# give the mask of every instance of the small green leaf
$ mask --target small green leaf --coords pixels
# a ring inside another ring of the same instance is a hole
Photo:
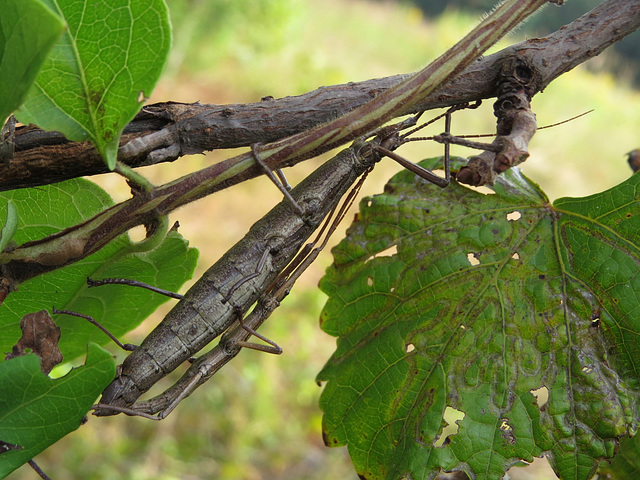
[[[143,99],[151,94],[168,56],[171,40],[171,31],[167,7],[163,0],[44,0],[42,1],[67,22],[68,28],[47,59],[17,116],[22,122],[38,124],[43,129],[60,131],[71,141],[91,140],[112,170],[115,166],[120,136],[124,127],[141,108]]]
[[[9,243],[13,237],[17,229],[18,220],[18,216],[16,206],[12,201],[8,201],[6,207],[6,220],[4,225],[0,231],[0,253],[4,250]]]
[[[1,6],[2,12],[0,16],[0,124],[4,124],[7,117],[21,105],[29,89],[33,83],[48,53],[64,30],[65,24],[62,20],[39,0],[3,0]]]
[[[166,289],[176,291],[193,274],[197,258],[197,250],[188,247],[188,242],[176,232],[170,232],[159,247],[145,252],[131,252],[131,240],[125,233],[93,255],[79,262],[32,279],[22,284],[5,299],[0,316],[0,351],[9,351],[20,335],[19,321],[27,313],[55,307],[92,316],[119,337],[136,327],[161,304],[170,299],[143,289],[118,285],[111,285],[89,289],[86,284],[86,277],[97,279],[113,277],[135,279]],[[83,221],[113,205],[113,201],[102,189],[87,180],[79,179],[37,188],[16,190],[0,194],[0,205],[10,199],[18,206],[29,205],[29,209],[22,209],[14,239],[19,244],[41,238]],[[106,335],[85,320],[65,315],[55,315],[54,320],[61,329],[62,335],[59,345],[66,362],[82,355],[89,341],[103,345],[110,341]]]
[[[440,470],[464,469],[479,479],[499,479],[510,467],[546,453],[559,478],[589,480],[602,459],[613,458],[620,437],[636,432],[640,357],[640,213],[640,174],[606,192],[581,199],[560,199],[552,206],[537,186],[513,169],[499,178],[493,194],[485,195],[455,183],[442,190],[404,171],[393,177],[382,194],[362,201],[360,218],[349,229],[347,238],[333,250],[335,261],[320,284],[329,297],[321,318],[324,331],[338,337],[337,349],[317,378],[328,382],[321,397],[325,442],[332,446],[347,445],[358,474],[367,479],[433,478]],[[442,442],[447,410],[459,412],[458,431]],[[430,170],[439,163],[434,159],[421,164]]]
[[[0,440],[23,448],[19,450],[11,450],[0,455],[0,479],[4,477],[28,461],[64,436],[80,427],[86,414],[103,389],[111,382],[115,375],[115,363],[110,353],[95,345],[89,345],[85,365],[74,369],[62,378],[53,380],[41,372],[39,356],[27,355],[0,363]]]

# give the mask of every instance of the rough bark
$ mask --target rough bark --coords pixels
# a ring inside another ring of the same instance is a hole
[[[259,103],[223,105],[188,104],[169,102],[146,106],[127,127],[122,138],[119,160],[133,167],[174,160],[182,156],[216,149],[246,146],[259,142],[265,143],[278,140],[330,121],[358,107],[406,79],[410,75],[397,75],[390,77],[321,88],[303,95],[276,99],[265,98]],[[547,37],[529,40],[478,60],[447,85],[439,89],[404,113],[410,113],[495,97],[498,66],[504,59],[514,55],[525,58],[539,76],[534,93],[542,90],[557,77],[596,55],[640,26],[640,0],[607,0],[590,12]],[[104,173],[108,170],[90,142],[68,142],[60,133],[48,132],[30,126],[17,129],[15,138],[16,152],[9,166],[0,165],[0,191],[46,184],[82,176]]]

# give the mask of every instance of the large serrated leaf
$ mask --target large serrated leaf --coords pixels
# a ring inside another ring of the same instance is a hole
[[[36,124],[46,130],[57,130],[73,141],[92,140],[111,170],[115,165],[120,136],[124,127],[141,108],[143,99],[150,95],[166,62],[171,42],[171,29],[166,5],[163,0],[41,0],[68,23],[68,28],[49,55],[23,105],[16,114],[22,122]]]
[[[40,371],[40,358],[34,355],[27,355],[0,363],[0,440],[18,447],[0,455],[0,479],[4,477],[64,436],[80,427],[82,420],[98,396],[115,376],[115,363],[111,355],[96,345],[89,345],[85,366],[74,369],[62,378],[53,380]]]
[[[65,23],[39,0],[3,0],[1,5],[2,13],[0,17],[0,124],[3,124],[9,114],[19,107],[36,77],[48,53],[64,30]]]
[[[19,322],[23,315],[43,309],[50,310],[54,306],[92,316],[118,337],[138,326],[143,320],[169,298],[140,288],[112,285],[89,289],[86,284],[87,277],[98,279],[114,277],[135,279],[162,288],[175,291],[194,273],[198,251],[188,247],[188,242],[176,232],[170,232],[159,247],[147,252],[132,251],[128,235],[124,234],[96,253],[79,262],[37,277],[20,285],[18,291],[11,293],[0,308],[0,351],[8,352],[20,336]],[[113,204],[111,198],[95,184],[86,180],[78,179],[38,188],[17,190],[0,194],[0,219],[5,214],[3,209],[9,199],[17,206],[19,223],[14,239],[18,244],[41,238],[87,219]],[[66,361],[82,355],[89,341],[103,345],[110,341],[106,335],[85,320],[65,315],[55,315],[54,319],[62,331],[60,347]]]
[[[317,378],[328,382],[321,397],[325,440],[328,445],[347,445],[358,474],[367,479],[432,478],[441,470],[462,469],[481,479],[499,479],[508,468],[546,453],[560,479],[589,479],[602,459],[613,457],[619,437],[636,431],[640,319],[638,312],[640,288],[640,175],[608,191],[582,199],[561,199],[551,205],[539,188],[514,169],[500,178],[493,194],[484,195],[455,183],[442,190],[405,171],[393,177],[381,195],[363,200],[360,218],[350,227],[347,238],[333,250],[335,260],[320,285],[330,297],[322,314],[322,328],[338,338],[336,351]],[[445,411],[459,411],[458,432],[443,440]],[[429,169],[438,163],[433,160],[422,162]],[[548,401],[537,403],[547,393]]]

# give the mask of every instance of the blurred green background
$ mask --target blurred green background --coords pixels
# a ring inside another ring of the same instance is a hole
[[[281,357],[246,350],[161,423],[129,417],[90,418],[87,424],[34,459],[53,479],[65,479],[356,479],[345,448],[327,449],[321,439],[321,414],[317,405],[321,390],[314,377],[331,353],[336,341],[319,330],[318,317],[325,299],[315,286],[332,257],[325,251],[261,331],[285,349]],[[335,0],[168,0],[174,25],[174,47],[165,75],[150,102],[170,100],[183,102],[222,103],[254,102],[266,95],[277,97],[300,94],[320,86],[416,71],[450,47],[477,22],[477,14],[445,9],[440,16],[429,16],[410,2]],[[630,174],[624,154],[640,145],[640,94],[630,88],[633,79],[616,55],[604,55],[561,77],[532,101],[540,125],[558,122],[590,109],[596,111],[573,122],[539,132],[531,143],[531,157],[522,167],[552,198],[592,194],[619,183]],[[266,179],[256,179],[182,208],[171,216],[181,224],[180,231],[202,252],[197,277],[245,233],[249,226],[280,200],[280,194]],[[142,170],[153,182],[162,183],[230,156],[235,152],[213,152]],[[453,134],[490,133],[495,129],[491,102],[486,102],[480,110],[456,113],[453,122]],[[364,185],[366,195],[382,191],[384,182],[401,168],[384,159]],[[511,479],[555,479],[544,459],[529,467],[510,470]],[[440,145],[421,142],[400,150],[405,157],[415,161],[442,154]],[[96,179],[117,199],[127,198],[129,188],[114,174]],[[167,303],[126,340],[138,343],[171,307]],[[315,158],[286,171],[290,179],[296,183],[324,160]],[[24,466],[8,478],[36,479],[35,472]],[[497,48],[522,40],[522,28]],[[467,156],[473,153],[455,146],[451,154]],[[440,133],[442,124],[433,127],[429,134]],[[332,238],[335,245],[347,225]],[[124,355],[113,349],[120,361]]]

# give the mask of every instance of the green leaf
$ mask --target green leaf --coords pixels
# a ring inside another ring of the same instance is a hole
[[[393,177],[382,194],[362,201],[360,218],[349,229],[347,238],[333,250],[335,260],[320,285],[330,297],[322,314],[322,329],[338,338],[337,349],[317,378],[328,382],[321,397],[325,442],[332,446],[347,445],[358,474],[367,479],[432,478],[441,470],[463,469],[479,479],[499,479],[510,467],[546,453],[559,478],[589,479],[602,459],[613,457],[620,436],[635,432],[638,416],[637,408],[640,356],[640,210],[640,174],[606,192],[581,199],[560,199],[552,206],[536,185],[513,168],[496,182],[495,193],[485,195],[455,183],[442,190],[404,171]],[[444,440],[443,427],[450,422],[459,429]],[[457,413],[460,420],[445,420],[445,412]],[[437,167],[437,160],[422,162],[426,168]]]
[[[2,5],[2,13],[0,17],[0,124],[4,124],[6,119],[23,101],[35,79],[48,53],[64,30],[65,24],[62,20],[39,0],[3,0]]]
[[[46,130],[57,130],[73,141],[91,140],[111,170],[115,167],[120,136],[124,127],[140,109],[144,99],[151,94],[168,56],[171,40],[171,31],[167,7],[163,0],[44,0],[42,1],[67,22],[68,28],[47,59],[17,116],[23,123],[34,123]]]
[[[11,293],[5,300],[0,311],[0,351],[8,352],[20,336],[19,321],[24,314],[45,309],[51,311],[52,306],[92,316],[118,337],[136,327],[161,304],[169,298],[143,289],[118,285],[111,285],[89,289],[86,284],[86,277],[97,279],[114,277],[135,279],[166,289],[176,291],[193,274],[197,258],[197,250],[188,247],[188,243],[176,232],[170,232],[160,246],[148,252],[132,252],[132,243],[125,233],[98,252],[79,262],[32,279],[20,285],[18,291]],[[0,195],[0,205],[11,199],[19,210],[19,224],[14,239],[19,244],[46,236],[83,221],[111,206],[113,202],[104,191],[89,181],[78,179],[43,187],[6,192]],[[85,320],[65,315],[55,315],[54,320],[61,329],[60,349],[67,361],[84,354],[88,341],[103,345],[110,341],[106,335]],[[4,213],[0,207],[0,218]]]
[[[0,479],[4,477],[67,434],[77,429],[83,423],[83,419],[98,396],[115,376],[115,363],[110,353],[95,345],[89,345],[85,366],[74,369],[64,377],[54,380],[43,374],[40,369],[40,359],[35,355],[27,355],[0,363],[0,440],[15,445],[19,445],[22,449],[5,452],[0,455]]]
[[[611,464],[603,464],[599,470],[600,478],[616,480],[624,480],[640,478],[640,435],[635,437],[622,439],[620,447],[616,455]]]

